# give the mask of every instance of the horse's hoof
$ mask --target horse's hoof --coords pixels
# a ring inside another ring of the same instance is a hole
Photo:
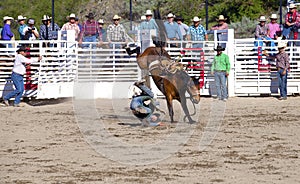
[[[197,122],[193,120],[191,120],[187,123],[191,124],[195,124]]]

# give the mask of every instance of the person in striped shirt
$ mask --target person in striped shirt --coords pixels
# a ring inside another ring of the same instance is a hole
[[[75,39],[78,40],[80,32],[80,28],[79,27],[76,23],[75,18],[76,20],[76,17],[74,13],[71,13],[70,16],[66,17],[69,19],[69,22],[68,22],[63,25],[61,30],[64,31],[70,30],[74,30],[75,32]]]

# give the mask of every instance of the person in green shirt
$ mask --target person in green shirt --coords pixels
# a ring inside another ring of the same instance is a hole
[[[226,49],[219,46],[218,45],[216,49],[213,50],[217,51],[217,55],[214,58],[211,69],[211,74],[214,75],[215,82],[217,91],[217,98],[220,100],[226,101],[228,99],[228,95],[226,83],[227,76],[229,75],[230,69],[230,64],[228,55],[227,55],[221,52],[225,50]]]

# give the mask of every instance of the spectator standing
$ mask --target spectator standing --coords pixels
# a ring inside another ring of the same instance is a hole
[[[1,32],[1,39],[4,40],[8,41],[12,40],[12,39],[14,36],[13,32],[11,30],[11,24],[14,19],[13,17],[6,16],[4,17],[3,18],[4,25],[3,28]],[[7,46],[8,48],[12,48],[12,44],[10,43],[8,43]]]
[[[28,26],[27,26],[23,29],[23,33],[25,36],[24,35],[24,40],[28,40],[32,41],[33,40],[37,40],[39,37],[39,33],[37,29],[34,25],[35,24],[35,20],[31,18],[29,18],[27,22]]]
[[[267,35],[274,40],[276,40],[277,39],[280,34],[281,36],[281,31],[280,26],[277,22],[277,14],[272,14],[270,18],[270,20],[271,20],[269,24],[267,24],[267,28],[268,32]]]
[[[107,33],[105,28],[104,27],[104,20],[103,19],[99,19],[98,22],[99,26],[99,30],[102,36],[97,38],[99,39],[98,40],[101,42],[107,42]]]
[[[24,84],[23,75],[25,74],[26,70],[24,64],[29,63],[40,61],[42,58],[40,55],[37,60],[35,59],[29,59],[24,56],[28,55],[26,53],[26,48],[24,47],[20,47],[16,52],[17,52],[17,54],[15,58],[14,64],[11,76],[11,78],[15,87],[15,90],[3,97],[3,100],[6,106],[9,106],[9,99],[13,97],[15,97],[14,104],[15,107],[20,107],[20,103],[24,90]]]
[[[198,18],[200,17],[195,16],[192,21],[193,21],[193,25],[189,27],[189,29],[187,33],[187,39],[190,41],[208,41],[208,37],[207,32],[204,27],[200,24],[200,20],[202,20]],[[193,48],[203,48],[203,43],[193,43]]]
[[[290,69],[289,56],[285,51],[286,44],[283,42],[279,42],[278,45],[278,52],[275,57],[276,58],[277,76],[279,81],[279,85],[280,95],[279,100],[286,100],[287,98],[287,80],[288,72]]]
[[[300,16],[298,12],[297,11],[297,6],[294,4],[290,4],[289,7],[289,12],[286,14],[285,19],[285,23],[283,29],[283,33],[282,33],[285,38],[292,39],[298,39],[298,29],[300,26]],[[292,35],[289,34],[292,33]]]
[[[183,40],[186,40],[186,36],[189,29],[189,26],[184,23],[183,24],[184,20],[181,16],[177,16],[175,19],[175,20],[177,23],[179,27],[181,34],[183,38]]]
[[[153,41],[156,43],[158,41],[157,37],[159,32],[158,30],[158,26],[153,18],[153,14],[151,10],[146,10],[145,16],[146,19],[140,24],[141,36],[141,45],[142,53],[146,48],[150,47]],[[143,18],[145,18],[144,17],[140,17]]]
[[[177,23],[175,22],[174,21],[174,15],[171,13],[170,12],[167,16],[167,21],[164,22],[164,24],[167,34],[167,39],[171,41],[182,40],[183,40],[183,39],[180,28],[179,27]],[[170,44],[171,47],[177,47],[177,45],[175,44]]]
[[[82,30],[80,34],[79,43],[81,46],[82,42],[91,42],[96,43],[97,41],[97,37],[102,37],[100,30],[99,32],[99,27],[98,22],[94,19],[95,17],[93,13],[89,13],[89,14],[85,16],[88,20],[85,21],[82,26]],[[84,44],[82,45],[84,48],[88,48],[89,44]],[[92,48],[96,48],[96,44],[92,44]]]
[[[217,98],[220,100],[226,101],[228,99],[228,95],[226,81],[228,80],[226,80],[229,74],[230,70],[230,64],[228,55],[224,54],[222,51],[226,50],[220,46],[217,46],[217,48],[213,50],[217,51],[217,55],[214,58],[211,69],[211,74],[215,75],[214,76],[217,92]]]
[[[211,26],[211,30],[228,30],[228,24],[226,22],[227,18],[224,17],[224,15],[220,15],[218,16],[220,17],[215,20],[219,23],[217,24],[212,27]],[[226,33],[218,33],[218,41],[228,41],[228,34]],[[226,48],[226,43],[220,43],[222,44],[217,44],[222,46],[222,48]]]
[[[108,41],[110,44],[110,48],[113,48],[113,44],[110,42],[128,42],[128,38],[124,27],[120,22],[121,17],[117,15],[114,15],[113,19],[113,23],[108,26],[107,31],[107,37]],[[122,48],[122,44],[120,43],[115,43],[114,49],[120,49]]]
[[[268,36],[268,28],[266,24],[266,20],[265,16],[261,16],[259,20],[259,24],[257,24],[255,31],[255,37],[256,41],[254,42],[255,48],[260,47],[262,48],[264,43],[264,41],[268,43],[270,43],[271,50],[275,50],[275,44],[273,40],[269,37]]]
[[[80,34],[82,31],[82,24],[80,24],[79,19],[77,16],[75,19],[75,22],[78,26],[80,30]]]
[[[25,24],[25,20],[28,18],[21,16],[23,15],[19,15],[17,19],[19,24],[19,26],[18,30],[20,37],[21,40],[24,40],[24,36],[25,36],[24,32],[24,28],[28,26]]]
[[[76,23],[75,18],[76,20],[76,17],[74,13],[72,13],[66,18],[69,19],[69,22],[68,22],[63,25],[61,30],[64,31],[70,30],[74,30],[75,32],[75,40],[79,41],[78,40],[80,32],[80,28],[79,27]]]
[[[145,17],[146,18],[145,23],[141,24],[141,30],[149,30],[153,29],[158,30],[158,27],[154,19],[153,18],[153,14],[151,10],[146,10]]]
[[[51,17],[50,17],[47,15],[43,15],[42,22],[43,23],[40,27],[40,39],[43,40],[57,40],[58,38],[58,32],[60,29],[60,28],[55,22],[54,25],[54,29],[51,21]]]

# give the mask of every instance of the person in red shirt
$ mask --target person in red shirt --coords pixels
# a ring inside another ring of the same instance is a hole
[[[294,40],[298,39],[298,28],[300,28],[300,16],[298,12],[297,11],[297,6],[294,4],[290,4],[289,7],[289,11],[286,15],[285,18],[285,22],[283,30],[283,33],[282,33],[285,38],[294,39]],[[293,34],[290,34],[291,33]]]

